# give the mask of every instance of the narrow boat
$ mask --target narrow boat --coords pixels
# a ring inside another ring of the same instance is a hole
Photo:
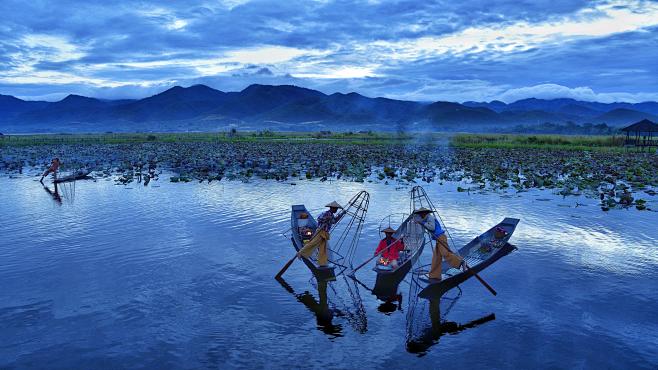
[[[317,222],[304,205],[293,205],[291,215],[291,240],[294,247],[298,252],[312,237],[317,229]],[[301,257],[302,260],[318,280],[324,280],[335,279],[334,266],[330,261],[328,267],[322,267],[317,264],[317,252],[309,258]],[[331,261],[331,253],[330,258]]]
[[[512,252],[516,248],[508,242],[515,230],[519,220],[514,218],[505,218],[502,222],[498,224],[474,239],[459,250],[459,254],[463,257],[470,269],[477,273],[483,270],[501,258]],[[468,271],[463,271],[457,268],[452,268],[444,261],[443,268],[442,281],[435,283],[431,283],[426,279],[420,276],[420,280],[429,284],[417,295],[422,298],[439,298],[447,291],[459,285],[474,275]]]
[[[54,179],[53,182],[57,184],[67,182],[88,178],[90,171],[80,170],[73,174]]]
[[[396,239],[401,237],[404,243],[405,248],[400,252],[397,267],[394,267],[385,260],[381,258],[378,259],[373,269],[377,274],[375,284],[373,288],[372,293],[381,299],[393,296],[397,293],[398,285],[402,282],[422,253],[425,245],[429,239],[425,235],[424,231],[421,226],[410,221],[408,217],[399,228],[397,235],[393,235]]]

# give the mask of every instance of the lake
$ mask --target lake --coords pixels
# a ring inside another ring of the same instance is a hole
[[[137,183],[121,186],[108,179],[79,181],[58,187],[61,203],[32,176],[26,175],[0,178],[1,229],[0,368],[278,368],[287,367],[429,369],[507,368],[658,369],[658,213],[631,209],[602,212],[597,199],[558,196],[544,190],[500,193],[458,193],[456,183],[425,185],[457,245],[463,245],[504,218],[512,216],[521,220],[510,242],[519,249],[480,273],[499,293],[494,297],[473,278],[463,284],[461,296],[454,290],[436,306],[415,298],[408,279],[399,286],[400,302],[382,303],[365,288],[374,284],[374,274],[369,266],[356,273],[360,283],[341,277],[325,286],[316,282],[305,265],[297,260],[284,276],[283,284],[272,278],[294,253],[290,240],[283,235],[290,227],[290,205],[303,203],[316,215],[325,203],[335,199],[343,203],[361,189],[371,193],[370,208],[354,263],[370,258],[379,240],[378,228],[384,216],[408,211],[410,186],[344,182],[296,181],[296,185],[274,181],[191,183],[170,183],[163,179],[144,186]],[[408,346],[409,338],[424,338],[420,346]],[[432,259],[429,247],[420,258],[424,264]],[[650,208],[658,209],[656,196],[646,199]]]

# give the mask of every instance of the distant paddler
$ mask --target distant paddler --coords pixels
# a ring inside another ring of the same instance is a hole
[[[329,209],[325,211],[317,217],[318,226],[314,236],[305,244],[303,248],[298,251],[297,257],[302,257],[309,258],[315,249],[318,248],[318,263],[320,267],[326,267],[328,263],[328,256],[327,252],[330,236],[329,232],[332,226],[338,222],[344,215],[345,211],[342,212],[336,216],[338,209],[343,209],[343,207],[335,201],[333,201],[326,205]]]
[[[56,157],[51,160],[51,163],[49,167],[43,174],[39,182],[43,182],[43,180],[48,174],[53,173],[54,178],[58,177],[57,176],[57,172],[61,164],[60,159]]]
[[[433,211],[424,207],[422,207],[414,211],[414,216],[413,220],[427,230],[436,242],[433,252],[431,267],[428,274],[428,278],[437,282],[442,279],[442,261],[445,260],[454,268],[461,268],[463,259],[450,251],[445,233],[437,219],[432,215]]]
[[[380,241],[374,255],[378,255],[381,251],[381,256],[380,260],[381,264],[387,265],[391,265],[392,268],[397,268],[398,264],[399,252],[405,249],[404,243],[402,239],[397,239],[393,238],[393,234],[397,231],[389,226],[382,231],[386,236]]]

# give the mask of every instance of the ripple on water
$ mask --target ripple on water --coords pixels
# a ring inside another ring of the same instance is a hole
[[[95,368],[100,358],[111,368],[282,367],[301,364],[311,367],[361,367],[426,368],[448,363],[462,369],[487,362],[492,368],[559,366],[584,368],[615,367],[651,368],[657,362],[656,344],[658,297],[653,282],[658,276],[656,213],[629,211],[601,212],[596,206],[574,207],[583,198],[560,198],[535,189],[521,195],[459,193],[452,184],[426,186],[457,244],[463,244],[506,216],[522,219],[512,241],[520,249],[481,273],[500,293],[492,298],[475,280],[463,284],[464,293],[445,319],[462,325],[495,312],[496,320],[436,339],[421,358],[406,352],[405,339],[409,309],[409,285],[402,284],[403,309],[386,315],[377,311],[380,303],[364,289],[350,290],[343,281],[332,282],[326,296],[327,307],[337,310],[329,328],[315,309],[323,298],[305,266],[297,260],[285,275],[289,290],[272,278],[294,252],[289,240],[280,234],[288,230],[290,204],[305,204],[315,216],[330,199],[344,202],[361,188],[371,192],[370,211],[355,262],[370,257],[377,243],[379,222],[388,214],[408,210],[408,190],[380,184],[300,181],[294,187],[284,183],[254,181],[250,183],[172,184],[161,181],[153,186],[125,190],[105,181],[78,183],[74,202],[58,205],[31,179],[0,179],[3,233],[0,279],[3,283],[0,319],[0,366],[29,367]],[[423,330],[431,329],[429,312],[418,309],[417,325]],[[357,275],[367,286],[375,283],[371,269],[365,268]],[[425,251],[422,262],[429,263],[431,251]],[[365,311],[365,322],[356,314]]]

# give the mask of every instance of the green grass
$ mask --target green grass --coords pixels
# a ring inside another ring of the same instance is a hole
[[[408,134],[373,132],[361,132],[355,133],[347,132],[325,133],[313,132],[275,132],[267,131],[249,132],[243,131],[234,133],[226,132],[182,133],[126,133],[14,135],[0,139],[0,146],[22,146],[72,144],[122,144],[156,142],[168,143],[173,142],[309,142],[360,145],[369,145],[406,144],[411,143],[438,144],[449,139],[451,146],[462,148],[502,148],[506,149],[521,148],[563,150],[577,150],[618,151],[623,150],[623,136],[585,136],[551,135],[483,134],[416,133]]]
[[[453,146],[467,148],[521,148],[542,149],[565,150],[589,150],[612,151],[623,150],[624,137],[620,136],[582,136],[560,135],[532,135],[510,134],[460,134],[454,136],[451,141]]]
[[[410,140],[411,135],[400,135],[388,133],[329,133],[305,132],[282,132],[260,131],[258,132],[243,132],[231,133],[227,132],[181,133],[116,133],[94,134],[56,134],[16,135],[6,136],[0,140],[0,146],[22,146],[68,144],[121,144],[155,142],[286,142],[330,142],[342,144],[385,144]]]

